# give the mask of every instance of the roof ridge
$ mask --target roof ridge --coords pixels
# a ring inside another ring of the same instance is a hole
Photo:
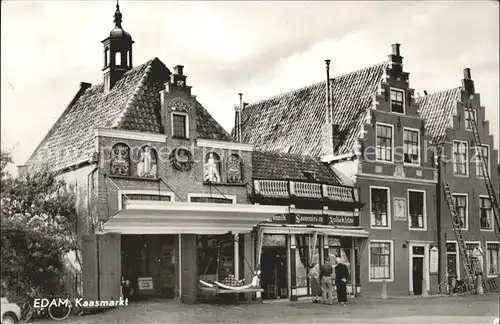
[[[325,83],[325,80],[318,82],[304,86],[291,90],[285,91],[281,93],[266,98],[260,99],[256,101],[249,104],[249,106],[259,104],[265,101],[268,101],[277,98],[282,97],[286,95],[301,91],[305,89],[311,88],[320,84]],[[379,63],[370,65],[366,67],[362,68],[339,75],[335,77],[331,77],[329,81],[333,81],[336,79],[348,76],[372,68],[382,65],[388,65],[388,61],[384,61]]]
[[[152,67],[153,63],[160,59],[156,57],[150,60],[143,64],[138,66],[137,68],[147,64],[147,67],[143,73],[143,75],[140,80],[134,91],[128,100],[119,116],[115,120],[111,128],[120,128],[127,114],[131,108],[134,104],[139,93],[142,89],[147,81],[148,78],[153,68]]]
[[[447,89],[443,90],[442,90],[425,95],[418,98],[416,100],[423,99],[430,96],[442,94],[442,93],[451,91],[456,90],[461,90],[462,87],[461,86],[457,86],[457,87]]]

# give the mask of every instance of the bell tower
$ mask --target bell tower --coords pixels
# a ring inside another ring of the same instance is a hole
[[[104,50],[104,65],[103,69],[104,83],[104,89],[106,92],[111,90],[116,82],[122,77],[124,73],[132,68],[132,44],[134,43],[131,36],[122,27],[122,16],[119,4],[117,0],[116,9],[114,16],[114,22],[115,26],[111,31],[108,37],[102,41]]]

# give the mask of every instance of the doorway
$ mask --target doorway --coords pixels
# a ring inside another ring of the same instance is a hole
[[[410,287],[414,295],[422,295],[423,289],[422,284],[423,286],[423,279],[425,274],[424,271],[425,249],[425,245],[411,245],[411,285]]]
[[[412,262],[413,260],[413,268],[412,272],[413,282],[413,289],[414,295],[420,295],[422,294],[423,274],[423,258],[421,257],[416,257],[414,256]]]
[[[286,247],[264,247],[262,253],[261,259],[262,277],[262,288],[264,289],[263,298],[266,299],[274,299],[287,298],[288,293],[287,284],[287,268]]]

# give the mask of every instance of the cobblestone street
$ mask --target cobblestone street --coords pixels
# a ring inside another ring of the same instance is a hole
[[[498,315],[498,296],[493,295],[462,297],[438,297],[422,299],[413,298],[382,300],[363,298],[354,299],[348,306],[330,306],[314,304],[303,301],[293,303],[286,302],[228,305],[215,305],[199,304],[194,306],[184,305],[176,302],[152,301],[132,304],[127,307],[114,309],[100,314],[69,318],[62,323],[82,324],[105,323],[204,323],[455,323],[491,324]],[[37,323],[61,323],[43,320]]]

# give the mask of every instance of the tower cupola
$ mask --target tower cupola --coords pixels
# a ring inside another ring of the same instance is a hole
[[[125,31],[122,26],[122,15],[118,1],[117,0],[116,9],[114,16],[114,27],[111,31],[108,38],[102,41],[104,49],[104,65],[103,69],[104,77],[104,87],[105,91],[110,91],[118,80],[122,77],[124,73],[132,68],[132,45],[134,42],[130,34]]]

